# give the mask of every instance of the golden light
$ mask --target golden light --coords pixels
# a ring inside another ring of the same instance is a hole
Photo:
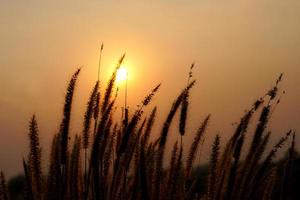
[[[116,76],[116,82],[120,83],[121,82],[126,80],[128,76],[128,72],[126,68],[123,66],[121,66],[118,70]]]

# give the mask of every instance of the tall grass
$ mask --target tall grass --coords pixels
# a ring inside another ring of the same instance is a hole
[[[8,190],[6,180],[3,172],[1,170],[0,175],[0,199],[3,200],[8,200],[9,198],[8,194]]]
[[[200,175],[192,173],[195,166],[194,162],[203,144],[203,139],[210,122],[210,114],[205,118],[195,133],[194,140],[185,156],[182,141],[186,132],[186,122],[189,112],[188,108],[191,88],[195,85],[195,81],[191,81],[193,64],[190,68],[187,86],[183,88],[175,100],[167,114],[161,130],[158,134],[152,132],[157,113],[156,106],[148,116],[144,111],[158,92],[160,84],[152,89],[141,102],[141,106],[131,112],[132,116],[127,116],[126,123],[116,120],[114,113],[116,99],[113,95],[116,76],[116,72],[124,60],[124,54],[119,61],[108,83],[102,99],[99,90],[99,79],[95,84],[87,103],[81,135],[77,135],[72,139],[74,144],[70,145],[70,124],[73,96],[80,69],[73,74],[67,88],[60,131],[54,135],[51,146],[49,166],[47,171],[42,170],[42,158],[37,121],[34,115],[30,121],[29,130],[30,151],[27,159],[23,159],[23,164],[26,181],[26,186],[24,190],[24,198],[32,200],[62,200],[66,199],[77,200],[132,200],[136,199],[149,200],[258,200],[271,199],[275,183],[278,181],[277,164],[274,159],[278,151],[286,143],[292,139],[284,170],[284,176],[281,180],[281,199],[286,199],[289,190],[288,185],[291,168],[293,164],[295,148],[295,135],[294,131],[288,131],[267,154],[266,150],[272,133],[268,130],[268,123],[271,117],[271,113],[279,101],[278,93],[282,75],[278,78],[273,88],[255,102],[240,120],[232,136],[222,148],[220,135],[216,136],[212,146],[207,180],[202,180]],[[170,160],[166,162],[167,158],[165,154],[169,134],[181,134],[181,141],[175,141],[173,146]],[[1,171],[0,182],[0,200],[8,200],[7,188],[4,176]],[[169,131],[177,112],[181,108],[179,119],[179,132],[175,133]],[[249,149],[244,148],[246,135],[252,139]],[[248,128],[251,123],[256,126],[254,133],[249,132]],[[199,182],[206,182],[206,188],[199,189]],[[260,116],[257,122],[253,119],[255,115]],[[245,152],[245,158],[240,155]]]

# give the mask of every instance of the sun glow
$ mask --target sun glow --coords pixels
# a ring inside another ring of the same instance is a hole
[[[116,82],[120,83],[121,82],[125,81],[127,79],[128,75],[128,70],[123,66],[121,66],[118,70],[116,76]]]

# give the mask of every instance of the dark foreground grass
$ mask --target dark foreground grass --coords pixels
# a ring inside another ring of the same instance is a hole
[[[114,117],[115,100],[114,87],[117,71],[124,59],[124,55],[120,60],[108,83],[105,91],[102,95],[99,90],[100,82],[96,82],[87,104],[81,134],[70,139],[70,121],[72,114],[72,103],[80,68],[75,72],[70,81],[66,93],[62,119],[59,132],[53,136],[48,170],[42,171],[41,165],[42,157],[37,120],[33,115],[29,127],[29,135],[30,149],[28,157],[24,158],[23,163],[25,178],[25,185],[22,190],[24,199],[33,200],[133,200],[137,199],[146,200],[260,200],[273,199],[274,188],[276,188],[276,199],[288,199],[290,190],[289,183],[295,158],[295,131],[287,131],[270,152],[265,152],[271,135],[267,128],[272,112],[279,101],[279,85],[283,76],[281,75],[270,90],[255,102],[241,118],[234,132],[223,148],[220,148],[221,138],[218,134],[212,144],[210,160],[205,177],[202,171],[195,170],[194,163],[197,153],[201,148],[206,130],[210,120],[210,114],[199,125],[187,155],[184,160],[182,141],[186,131],[186,122],[191,90],[195,83],[192,79],[192,71],[190,71],[187,85],[182,90],[172,104],[159,133],[152,133],[152,128],[156,118],[156,106],[147,117],[143,111],[152,101],[159,89],[160,84],[153,89],[145,98],[130,117],[126,107],[122,121],[116,121]],[[170,128],[177,114],[179,115],[178,131],[181,136],[181,141],[176,141],[173,146],[168,166],[164,167],[167,142]],[[5,200],[9,199],[8,191],[4,174],[0,175],[0,200]],[[288,154],[285,160],[280,163],[274,161],[277,152],[287,142],[289,146]],[[250,135],[250,148],[246,150],[244,146],[246,133]],[[256,127],[253,133],[248,131],[248,127],[251,122]],[[245,152],[245,157],[241,160],[241,152]],[[255,114],[259,116],[255,121]],[[158,136],[156,139],[150,135]]]

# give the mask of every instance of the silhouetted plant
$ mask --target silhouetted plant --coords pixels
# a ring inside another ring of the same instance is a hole
[[[48,169],[44,174],[41,165],[42,159],[38,128],[35,116],[30,121],[29,132],[30,150],[27,159],[22,160],[25,176],[24,198],[30,200],[82,200],[225,200],[271,200],[274,186],[280,184],[280,199],[287,199],[289,191],[288,183],[290,178],[295,154],[295,134],[292,130],[279,140],[269,153],[264,156],[271,136],[268,125],[272,113],[279,101],[279,85],[284,76],[280,75],[275,84],[264,96],[258,99],[242,117],[229,140],[221,147],[219,134],[215,137],[211,149],[207,180],[195,172],[194,167],[197,153],[204,143],[204,136],[210,120],[210,114],[205,118],[196,132],[192,143],[185,153],[182,141],[187,130],[186,126],[191,89],[196,81],[191,81],[193,64],[190,68],[188,83],[175,100],[166,116],[159,133],[152,133],[157,111],[157,106],[147,115],[144,108],[149,105],[160,87],[160,84],[153,88],[147,96],[141,101],[141,105],[135,110],[126,113],[126,122],[117,120],[114,116],[117,95],[113,97],[116,74],[124,59],[124,54],[119,61],[106,87],[103,97],[100,96],[99,81],[94,85],[87,104],[82,129],[78,131],[80,135],[70,133],[70,126],[71,112],[74,92],[80,69],[74,73],[68,85],[63,112],[63,116],[59,132],[54,135],[51,146]],[[179,113],[179,134],[181,138],[180,142],[174,142],[169,161],[165,155],[169,134],[173,134],[171,127],[178,110]],[[292,136],[292,140],[284,166],[283,178],[279,178],[277,173],[278,165],[274,160],[277,153]],[[1,171],[0,182],[0,200],[8,200],[8,193],[4,176]],[[246,153],[244,144],[248,134],[251,140],[249,149]],[[255,129],[253,134],[247,132],[253,120]],[[259,115],[258,121],[252,116]],[[90,129],[94,121],[94,130]],[[76,135],[72,141],[72,135]],[[84,151],[84,159],[81,158]],[[74,144],[69,146],[70,141]],[[244,158],[241,153],[245,152]]]

